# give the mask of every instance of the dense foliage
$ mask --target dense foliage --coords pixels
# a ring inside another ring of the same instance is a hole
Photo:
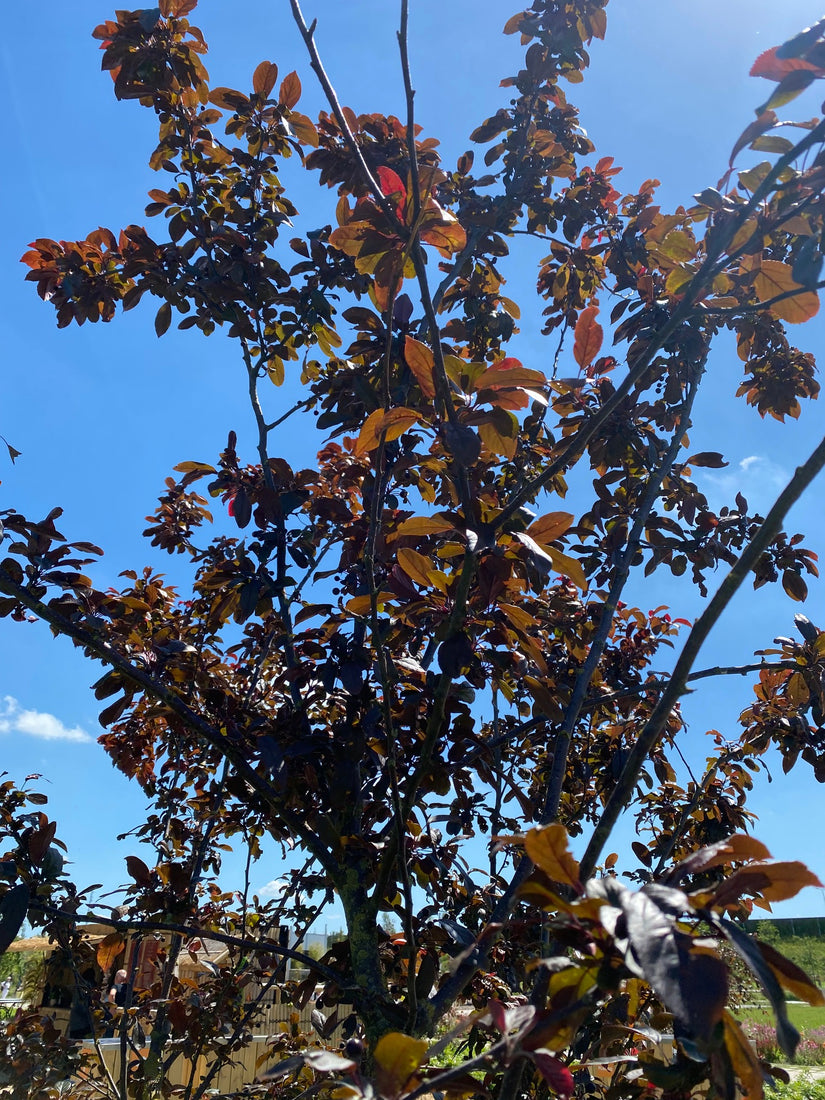
[[[135,99],[158,117],[159,139],[149,164],[164,176],[139,224],[73,241],[35,240],[23,260],[60,326],[103,320],[155,298],[155,329],[223,330],[234,342],[255,430],[254,455],[231,433],[219,457],[182,455],[145,533],[191,577],[185,588],[148,568],[125,572],[121,590],[99,589],[87,571],[101,551],[58,530],[59,508],[38,522],[5,508],[0,615],[21,623],[36,616],[101,665],[102,747],[153,803],[136,836],[156,853],[153,864],[131,855],[123,904],[110,914],[68,879],[42,795],[9,779],[0,789],[0,950],[27,918],[60,946],[99,1036],[112,1026],[128,1056],[113,1075],[35,1012],[22,1012],[0,1037],[0,1079],[17,1096],[48,1096],[81,1059],[92,1083],[74,1085],[76,1095],[202,1097],[250,1036],[257,1003],[278,987],[301,1007],[323,983],[323,1006],[353,1005],[345,1048],[323,1053],[287,1029],[272,1048],[265,1091],[415,1099],[425,1093],[620,1097],[760,1094],[769,1075],[728,1006],[732,954],[752,972],[776,1012],[778,1047],[790,1057],[799,1039],[786,1014],[783,988],[817,1005],[824,998],[801,969],[735,922],[817,880],[801,864],[776,862],[747,830],[750,777],[769,747],[825,776],[825,635],[805,617],[752,667],[757,692],[737,738],[716,737],[705,774],[686,782],[675,765],[686,685],[716,671],[694,668],[699,648],[740,585],[780,583],[791,600],[803,600],[817,556],[782,528],[785,513],[825,464],[825,441],[798,470],[767,516],[756,515],[741,494],[716,513],[693,479],[696,468],[723,466],[721,452],[692,453],[687,432],[714,336],[734,332],[744,373],[738,393],[764,417],[795,417],[818,392],[814,357],[794,347],[786,328],[816,314],[825,224],[825,120],[782,122],[775,112],[825,73],[823,23],[760,57],[753,71],[773,83],[770,96],[737,142],[722,182],[670,214],[656,205],[656,180],[626,195],[613,159],[597,156],[566,93],[588,66],[587,43],[606,34],[606,0],[536,0],[504,28],[522,39],[525,66],[504,80],[502,107],[469,135],[477,149],[446,165],[415,122],[403,0],[399,38],[408,116],[357,115],[339,104],[296,0],[291,8],[330,108],[315,121],[300,112],[301,79],[263,60],[245,90],[209,85],[203,34],[188,21],[197,0],[163,0],[158,8],[119,12],[95,30],[118,99]],[[658,570],[690,575],[704,597],[714,570],[723,579],[694,624],[624,602],[629,578]],[[109,927],[95,954],[108,982],[136,937],[157,938],[151,972],[132,974],[127,1002],[105,1010],[83,959],[83,923]],[[217,879],[227,845],[258,857],[291,852],[282,897],[268,903]],[[305,228],[277,173],[291,156],[331,195],[329,225]],[[335,895],[345,911],[346,937],[319,960],[289,947],[279,929],[306,930]],[[531,302],[504,295],[508,258],[523,234],[547,242]],[[551,371],[508,354],[522,309],[540,312]],[[276,450],[287,417],[318,433],[317,464],[298,470]],[[196,988],[180,971],[204,936],[232,949]],[[609,851],[612,828],[629,813],[638,827],[632,855]],[[469,1039],[467,1063],[439,1070],[438,1052],[460,1035]],[[473,836],[487,843],[486,866],[474,869],[463,854]],[[571,472],[593,492],[564,508]],[[311,971],[300,985],[285,979],[288,957]],[[169,1084],[176,1060],[195,1066],[183,1085]],[[736,157],[749,148],[766,159],[739,172]],[[583,837],[583,859],[572,858],[567,835]],[[429,1046],[447,1020],[457,1029]],[[391,913],[403,934],[381,927]]]

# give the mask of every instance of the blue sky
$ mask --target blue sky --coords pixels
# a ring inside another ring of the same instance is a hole
[[[59,503],[66,510],[60,527],[69,537],[92,539],[107,550],[95,581],[114,585],[122,568],[171,567],[141,544],[143,521],[174,464],[185,459],[212,459],[233,427],[251,459],[252,426],[234,356],[223,339],[171,332],[159,342],[153,334],[151,307],[137,309],[109,324],[57,331],[52,310],[38,300],[17,260],[34,237],[80,238],[96,227],[142,222],[146,190],[161,185],[146,163],[155,138],[152,115],[134,103],[116,103],[89,32],[112,11],[97,0],[9,5],[0,52],[4,148],[4,216],[0,225],[1,332],[5,366],[0,430],[23,454],[14,467],[0,461],[2,503],[38,517]],[[658,202],[670,209],[719,179],[730,149],[769,85],[746,75],[754,58],[822,15],[813,0],[611,0],[606,43],[594,43],[587,81],[568,92],[599,152],[625,167],[617,186],[630,191],[650,176],[662,180]],[[80,883],[123,881],[123,856],[133,849],[108,839],[140,822],[143,801],[96,746],[98,707],[88,687],[101,673],[40,626],[22,627],[0,621],[0,766],[18,777],[40,771]],[[517,5],[465,0],[412,0],[411,36],[417,115],[427,135],[440,137],[446,164],[469,146],[466,135],[504,101],[498,82],[518,65],[519,39],[499,32]],[[740,490],[764,509],[821,433],[822,403],[807,407],[799,424],[775,425],[733,400],[741,369],[732,344],[721,342],[711,361],[711,378],[695,414],[694,450],[723,449],[732,465],[707,474],[707,488],[721,503]],[[396,5],[388,0],[305,0],[306,18],[319,17],[318,41],[343,102],[357,110],[402,113],[402,91],[395,41]],[[300,109],[313,116],[322,104],[284,0],[202,0],[193,17],[211,45],[207,64],[213,83],[245,88],[259,59],[276,60],[282,74],[297,68],[305,89]],[[825,882],[822,793],[802,764],[794,775],[760,783],[753,804],[761,819],[756,831],[778,858],[804,858]],[[790,632],[795,606],[776,588],[740,596],[703,654],[703,664],[743,662],[776,634]],[[704,757],[703,728],[735,731],[734,718],[750,699],[746,682],[714,684],[686,705],[693,726],[685,742],[692,761]],[[678,616],[695,616],[698,605],[688,586],[657,574],[634,593],[645,609],[667,602]],[[820,483],[789,521],[821,555],[825,550]],[[295,226],[302,232],[333,218],[331,197],[308,186],[292,195],[303,216]],[[527,319],[517,352],[529,366],[546,366],[549,352]],[[817,890],[776,908],[780,915],[822,913],[825,903]],[[509,271],[512,298],[519,299],[531,286],[534,270],[526,263]],[[820,319],[795,333],[803,350],[821,350],[824,328]],[[284,434],[283,449],[309,464],[315,448],[311,439]],[[825,624],[824,588],[813,584],[805,611]],[[265,867],[256,886],[278,877],[278,867]],[[799,115],[816,113],[816,101],[799,108]]]

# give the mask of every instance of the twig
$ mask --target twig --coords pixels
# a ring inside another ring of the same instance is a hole
[[[582,424],[562,453],[526,486],[518,491],[494,522],[499,530],[543,488],[575,461],[644,374],[655,356],[688,318],[704,290],[736,255],[727,252],[738,231],[758,206],[782,173],[796,159],[825,136],[825,119],[789,152],[779,159],[748,201],[726,225],[713,236],[711,249],[697,272],[686,287],[685,295],[671,316],[608,400],[588,423]]]
[[[405,95],[407,116],[406,125],[406,138],[414,205],[414,223],[418,221],[421,205],[418,160],[415,139],[414,100],[415,92],[412,86],[408,47],[409,0],[401,0],[401,9],[400,28],[397,35],[399,46]]]
[[[666,688],[646,725],[636,741],[588,845],[580,865],[580,871],[583,881],[592,874],[602,850],[619,816],[631,798],[643,766],[661,734],[673,708],[684,691],[690,669],[706,639],[746,577],[779,530],[787,512],[825,465],[825,437],[794,475],[780,494],[759,530],[729,572],[689,634]]]
[[[93,630],[67,618],[52,606],[35,597],[23,586],[14,581],[4,569],[0,569],[0,592],[15,599],[60,634],[66,636],[87,649],[100,660],[116,669],[151,696],[163,703],[183,724],[231,761],[237,773],[247,782],[268,808],[283,820],[295,834],[299,836],[327,872],[336,878],[339,866],[323,846],[282,804],[267,781],[260,776],[244,757],[242,749],[188,706],[172,690],[126,658]]]
[[[311,405],[314,399],[314,397],[297,402],[294,406],[273,422],[264,425],[267,432],[271,431],[282,424],[296,412]]]
[[[813,293],[825,287],[825,279],[809,286],[799,286],[793,289],[786,291],[766,300],[732,307],[715,307],[711,305],[703,307],[704,312],[709,315],[719,316],[732,315],[741,315],[753,313],[760,313],[768,310],[775,304],[791,298],[798,297],[806,293]]]
[[[309,53],[311,67],[317,76],[346,143],[358,163],[363,178],[374,198],[392,227],[397,230],[403,230],[391,203],[383,193],[379,184],[373,175],[350,128],[339,102],[333,86],[323,66],[314,39],[317,20],[308,26],[303,15],[298,0],[289,0],[293,17]]]
[[[663,481],[670,473],[680,450],[689,425],[692,408],[704,370],[704,359],[696,368],[695,374],[689,385],[671,441],[658,467],[651,475],[635,511],[635,518],[627,539],[627,543],[617,563],[617,570],[602,608],[600,621],[586,658],[576,678],[571,698],[566,708],[561,726],[556,735],[553,764],[541,820],[545,824],[556,817],[562,796],[568,756],[574,729],[579,717],[593,675],[602,657],[611,632],[616,611],[629,576],[634,558]]]
[[[198,937],[207,936],[211,939],[245,951],[267,953],[281,956],[317,972],[329,981],[340,985],[342,975],[306,954],[283,946],[273,940],[266,939],[252,940],[226,934],[214,929],[195,926],[179,922],[123,919],[91,911],[82,913],[65,911],[33,898],[28,906],[31,910],[75,924],[87,922],[102,924],[124,933],[161,931],[186,936]]]

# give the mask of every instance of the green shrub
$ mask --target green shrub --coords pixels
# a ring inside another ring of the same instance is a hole
[[[777,1088],[766,1093],[766,1099],[775,1100],[825,1100],[825,1079],[814,1080],[808,1074],[804,1074],[787,1084],[779,1084]]]

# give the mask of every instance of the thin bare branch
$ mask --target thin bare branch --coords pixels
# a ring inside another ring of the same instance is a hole
[[[780,529],[788,510],[825,466],[825,437],[797,470],[777,499],[761,527],[729,572],[690,632],[668,683],[652,715],[636,741],[601,817],[593,833],[581,862],[581,875],[584,880],[591,875],[606,842],[617,820],[631,798],[646,759],[659,739],[673,708],[684,691],[691,668],[704,642],[747,576]]]

